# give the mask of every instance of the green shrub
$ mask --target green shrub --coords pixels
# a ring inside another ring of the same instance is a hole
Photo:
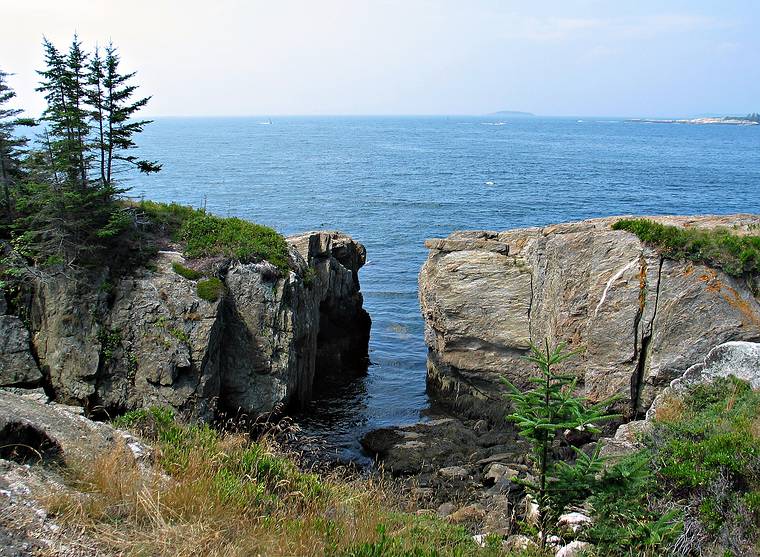
[[[199,282],[198,281],[196,289],[198,296],[202,299],[212,303],[218,300],[223,290],[224,286],[222,282],[219,278],[213,277]]]
[[[616,230],[624,230],[634,233],[645,243],[662,252],[665,256],[679,260],[690,260],[707,264],[721,269],[731,276],[740,276],[760,273],[760,236],[739,236],[724,228],[707,229],[685,228],[661,224],[648,219],[623,219],[613,224],[612,228]]]
[[[312,267],[307,267],[304,272],[302,277],[303,283],[309,289],[314,283],[316,279],[317,275],[316,270]]]
[[[659,493],[656,479],[652,471],[652,455],[647,449],[624,458],[618,463],[603,472],[595,493],[587,500],[593,511],[594,523],[583,535],[596,546],[595,555],[614,557],[627,557],[631,556],[654,557],[668,554],[682,528],[679,512],[659,508],[650,504],[650,496]]]
[[[597,546],[599,555],[668,555],[677,537],[681,555],[696,555],[703,551],[712,554],[742,555],[760,542],[757,525],[760,520],[760,392],[752,391],[748,384],[735,378],[724,378],[709,384],[698,385],[672,406],[678,410],[659,413],[641,452],[625,459],[604,473],[599,492],[588,500],[594,510],[595,525],[585,534]],[[681,528],[688,521],[689,528]]]
[[[203,214],[203,210],[194,208],[176,203],[166,203],[143,200],[136,206],[145,213],[149,218],[154,227],[158,227],[168,234],[173,235],[177,233],[185,221],[196,215]]]
[[[199,272],[189,268],[177,262],[172,263],[172,268],[174,272],[183,277],[190,280],[197,280],[203,276],[203,274]]]
[[[180,230],[179,237],[185,244],[185,252],[188,257],[224,256],[246,262],[266,260],[282,271],[288,270],[288,248],[284,237],[271,228],[236,218],[223,218],[203,213],[199,213],[185,221]]]
[[[100,352],[105,362],[109,362],[113,357],[116,351],[121,345],[122,338],[120,331],[113,329],[101,328],[98,333],[97,338],[101,346]]]
[[[147,409],[139,409],[130,411],[114,419],[112,423],[116,428],[128,429],[132,430],[144,437],[155,440],[157,430],[168,428],[174,423],[175,417],[174,412],[171,408],[165,407],[152,407]]]

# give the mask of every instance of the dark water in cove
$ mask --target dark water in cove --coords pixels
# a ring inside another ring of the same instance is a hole
[[[289,117],[261,118],[169,118],[156,120],[139,139],[144,155],[163,162],[163,171],[156,176],[133,178],[133,195],[200,206],[206,199],[208,209],[217,214],[242,217],[271,226],[285,234],[315,229],[339,229],[367,245],[369,262],[359,274],[366,307],[373,320],[369,374],[315,402],[311,417],[302,419],[302,426],[333,444],[344,456],[358,454],[358,437],[371,428],[417,421],[428,402],[425,392],[425,348],[417,298],[417,273],[426,256],[424,239],[444,236],[456,229],[504,229],[618,214],[674,214],[760,212],[760,127],[639,124],[597,119],[514,119],[453,117]]]

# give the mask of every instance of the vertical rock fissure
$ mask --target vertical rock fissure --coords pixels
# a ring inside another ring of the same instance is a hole
[[[639,419],[642,410],[640,407],[644,378],[646,370],[650,342],[653,335],[653,328],[657,313],[662,273],[663,259],[660,255],[658,267],[657,282],[655,289],[655,296],[653,308],[652,317],[646,329],[642,330],[641,339],[641,344],[638,354],[638,362],[636,372],[633,378],[632,385],[631,408],[631,414],[633,419]]]
[[[528,306],[527,314],[528,328],[528,337],[530,342],[534,342],[532,330],[532,323],[531,318],[533,302],[535,298],[534,285],[533,277],[533,273],[531,270],[530,275],[530,300]]]

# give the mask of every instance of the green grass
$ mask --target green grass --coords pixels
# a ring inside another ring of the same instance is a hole
[[[145,200],[136,205],[149,217],[152,224],[175,238],[183,223],[192,217],[203,214],[203,210],[194,208],[176,203],[164,203]]]
[[[596,523],[587,535],[597,546],[599,555],[668,555],[677,538],[685,554],[690,555],[705,551],[709,554],[739,556],[760,545],[760,392],[751,390],[747,383],[732,377],[696,387],[685,397],[673,399],[658,409],[651,434],[644,440],[646,448],[605,471],[601,487],[590,500],[595,512]]]
[[[177,262],[172,263],[172,268],[174,272],[183,277],[190,280],[197,280],[203,276],[203,274],[199,272],[189,268]]]
[[[247,262],[268,261],[284,272],[289,268],[287,244],[284,237],[271,228],[237,218],[223,218],[208,213],[204,210],[174,203],[163,203],[151,201],[142,201],[134,206],[142,211],[149,219],[154,229],[182,245],[185,256],[189,258],[214,257],[220,256]],[[183,271],[175,268],[175,272],[188,278]]]
[[[288,270],[288,248],[284,237],[271,228],[236,218],[224,218],[202,213],[193,216],[185,221],[180,229],[179,236],[184,243],[186,255],[192,258],[222,256],[246,262],[268,261],[282,271]]]
[[[613,224],[612,229],[629,231],[635,234],[646,244],[656,249],[668,257],[679,260],[689,260],[706,264],[720,269],[732,276],[742,276],[760,273],[760,236],[739,236],[724,228],[707,229],[687,228],[660,224],[648,219],[623,219]]]
[[[212,303],[218,300],[224,288],[222,281],[219,278],[213,277],[198,282],[196,289],[198,296],[202,299]]]

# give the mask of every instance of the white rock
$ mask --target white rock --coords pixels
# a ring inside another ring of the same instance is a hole
[[[438,472],[439,475],[450,479],[464,479],[468,477],[468,471],[464,467],[458,466],[452,466],[441,468]]]
[[[593,522],[589,516],[579,512],[570,512],[560,516],[558,520],[558,526],[568,528],[574,532],[578,532]]]
[[[562,547],[556,552],[555,557],[579,557],[586,551],[592,547],[592,544],[585,542],[576,540]]]
[[[525,518],[528,523],[534,525],[538,524],[539,516],[539,507],[537,503],[529,493],[524,499],[525,511]]]
[[[537,544],[530,538],[524,535],[510,535],[507,539],[502,542],[502,549],[508,554],[511,552],[518,552],[537,547]]]

